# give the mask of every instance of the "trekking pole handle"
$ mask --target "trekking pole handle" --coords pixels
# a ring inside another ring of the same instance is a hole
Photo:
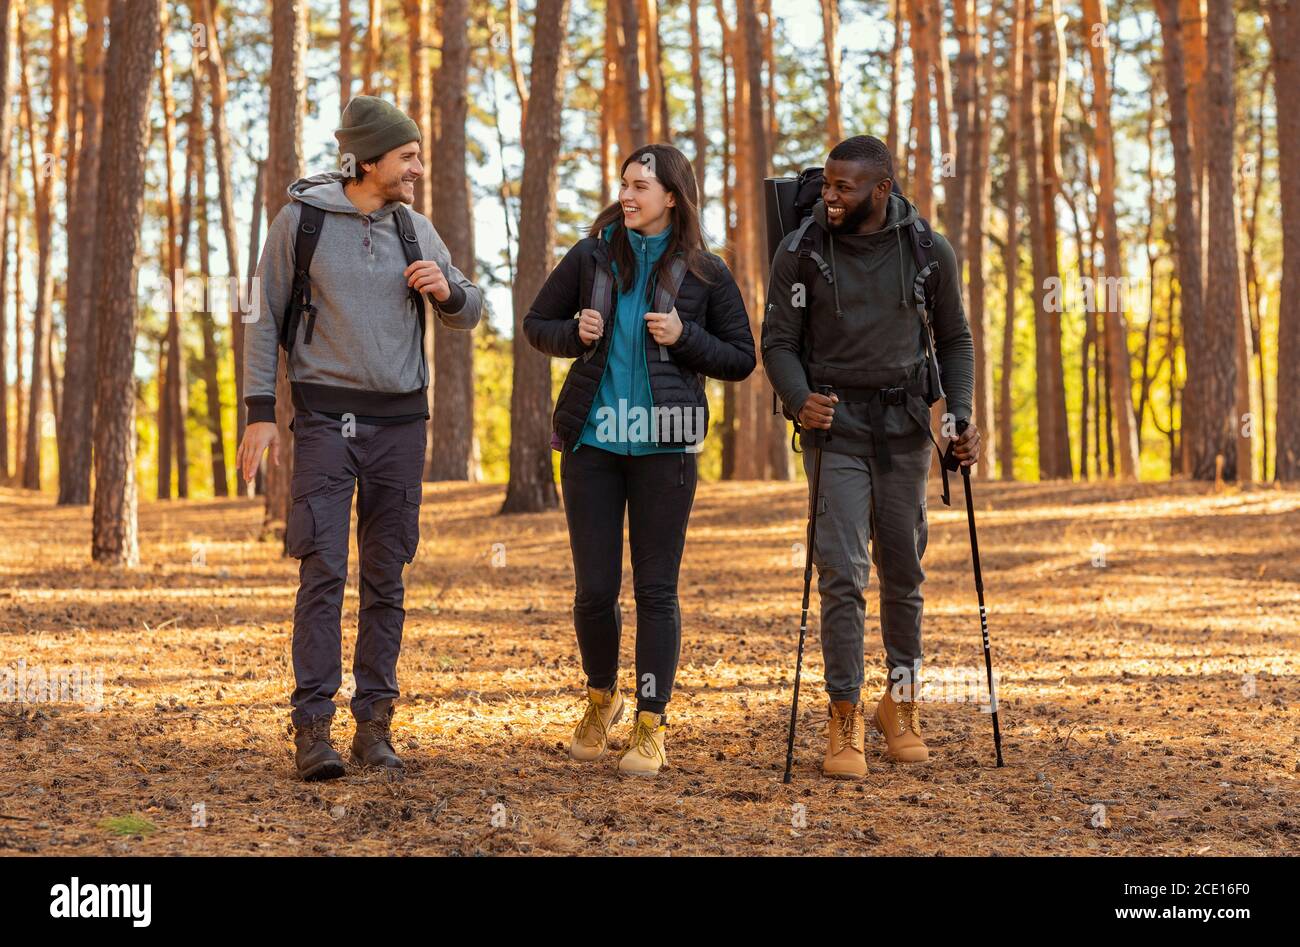
[[[950,471],[957,471],[961,466],[960,462],[955,455],[955,442],[965,431],[968,427],[970,422],[969,418],[958,418],[955,422],[956,437],[949,440],[943,458],[943,466]]]
[[[827,442],[831,440],[831,434],[829,429],[822,430],[818,429],[813,432],[814,436],[814,443],[819,447]],[[824,384],[816,386],[817,393],[827,397],[833,396],[834,392],[833,386]]]

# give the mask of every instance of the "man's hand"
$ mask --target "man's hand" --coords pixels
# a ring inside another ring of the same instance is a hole
[[[954,455],[962,466],[972,466],[978,461],[980,454],[981,437],[978,427],[974,422],[970,421],[964,432],[957,438],[953,445]]]
[[[827,430],[831,427],[834,411],[833,406],[838,403],[838,396],[832,393],[829,397],[813,391],[807,398],[798,413],[798,419],[801,426],[806,429],[823,429]]]
[[[449,285],[443,272],[436,262],[427,260],[411,262],[405,270],[403,275],[407,280],[408,286],[422,293],[430,293],[439,303],[447,301],[451,294]]]
[[[603,320],[600,313],[593,309],[583,309],[579,315],[578,326],[578,333],[580,341],[585,345],[590,345],[603,335]]]
[[[645,321],[654,340],[664,346],[673,345],[681,335],[683,327],[675,307],[668,313],[647,312],[644,317]]]
[[[247,425],[243,438],[237,450],[236,464],[246,483],[254,478],[264,451],[270,446],[272,463],[278,467],[280,463],[278,429],[275,422],[255,422]]]

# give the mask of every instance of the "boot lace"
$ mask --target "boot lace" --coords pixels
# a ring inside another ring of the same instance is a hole
[[[918,705],[916,701],[908,701],[895,704],[895,711],[899,729],[905,731],[909,729],[919,737],[921,734]]]
[[[328,717],[319,717],[310,721],[307,729],[311,743],[323,742],[332,748],[334,746],[331,734],[332,719]]]
[[[848,748],[856,748],[858,740],[858,735],[863,725],[863,716],[860,709],[860,705],[855,705],[851,713],[838,718],[837,722],[838,728],[838,738],[841,749]]]
[[[377,740],[381,740],[387,744],[391,750],[392,748],[391,718],[374,718],[371,722],[371,726],[372,732]]]
[[[620,757],[634,750],[649,758],[659,757],[663,762],[663,755],[654,737],[657,728],[655,724],[645,722],[638,716],[629,744],[623,751]]]
[[[602,707],[588,697],[586,711],[578,726],[578,731],[580,738],[585,738],[593,727],[597,730],[602,741],[608,742],[608,729],[604,720],[601,715]]]

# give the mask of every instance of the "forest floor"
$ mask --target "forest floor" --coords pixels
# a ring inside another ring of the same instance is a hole
[[[408,574],[406,626],[395,733],[406,776],[354,771],[330,784],[295,780],[287,707],[295,562],[258,537],[262,506],[246,499],[141,504],[142,568],[121,573],[89,564],[90,511],[55,507],[49,496],[0,489],[0,675],[25,676],[29,688],[53,671],[86,670],[93,686],[60,703],[0,701],[0,854],[469,854],[492,853],[786,854],[1295,854],[1300,836],[1300,491],[1263,487],[1215,492],[1208,484],[987,484],[974,487],[1007,766],[995,769],[990,719],[965,683],[984,676],[964,510],[931,500],[925,615],[927,678],[938,697],[921,708],[931,761],[911,767],[890,764],[868,729],[869,777],[857,784],[820,777],[825,708],[816,622],[809,633],[793,784],[781,784],[801,591],[805,488],[800,484],[701,484],[688,536],[680,590],[685,635],[667,742],[671,766],[654,781],[618,780],[613,755],[592,765],[570,762],[565,747],[582,707],[581,678],[571,626],[572,572],[562,512],[499,518],[503,486],[426,484],[421,549]],[[883,686],[873,576],[868,619],[868,696]],[[629,567],[624,570],[624,694],[630,694],[634,615]],[[350,668],[357,610],[355,548],[344,610],[344,668]],[[347,675],[336,722],[337,743],[351,740]]]

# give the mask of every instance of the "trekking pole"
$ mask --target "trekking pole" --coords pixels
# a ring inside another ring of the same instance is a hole
[[[992,665],[990,643],[973,504],[969,466],[963,465],[956,459],[952,440],[950,441],[944,456],[944,466],[955,472],[959,467],[962,474],[972,555],[974,578],[978,601],[981,626],[983,648],[989,691],[989,699],[995,746],[997,768],[1004,766],[1002,752],[996,693]],[[959,436],[965,431],[969,423],[968,419],[957,419],[956,429]]]
[[[787,743],[787,751],[783,781],[786,785],[791,782],[794,744],[801,672],[808,622],[818,501],[823,444],[829,437],[829,432],[814,431],[813,439],[815,453],[812,479],[810,485],[810,493],[801,617],[792,704]],[[831,386],[818,386],[818,393],[829,396],[832,391]]]

